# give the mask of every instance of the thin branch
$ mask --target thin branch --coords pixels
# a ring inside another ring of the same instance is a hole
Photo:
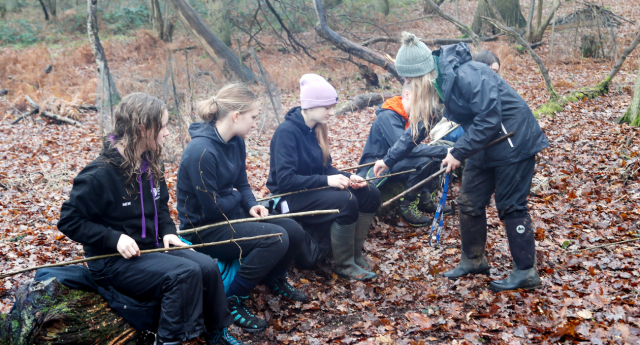
[[[454,17],[450,15],[443,10],[431,0],[425,0],[426,4],[431,7],[431,8],[436,14],[452,23],[457,27],[464,33],[468,35],[471,39],[478,52],[481,52],[482,50],[481,42],[479,36],[470,29],[466,24]]]
[[[222,241],[198,244],[179,247],[162,248],[158,248],[140,251],[140,254],[155,253],[196,248],[200,248],[210,246],[215,246],[244,241],[248,241],[277,236],[283,236],[281,232],[276,234],[268,234],[256,236],[225,240]],[[0,274],[0,279],[1,279],[18,274],[40,269],[44,268],[59,267],[76,264],[107,258],[116,257],[120,257],[121,253],[114,253],[112,254],[100,255],[82,259],[74,260],[66,262],[36,266],[16,271]]]
[[[602,245],[594,246],[575,250],[567,251],[567,253],[573,253],[590,250],[607,247],[625,243],[637,241],[640,241],[640,237],[635,239],[623,240],[624,241],[615,242]]]
[[[290,42],[292,46],[296,52],[298,51],[297,47],[299,47],[303,50],[305,54],[314,60],[317,60],[308,52],[307,47],[300,43],[290,31],[283,21],[279,14],[271,4],[269,0],[264,0],[267,6],[272,13],[276,18],[281,26],[285,31]]]

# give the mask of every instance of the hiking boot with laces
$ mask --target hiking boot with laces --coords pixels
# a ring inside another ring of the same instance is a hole
[[[400,200],[399,209],[401,215],[405,222],[412,226],[417,227],[429,226],[432,222],[431,218],[427,217],[420,211],[418,207],[420,198],[418,194],[418,196],[408,196]],[[414,198],[414,200],[410,200]]]
[[[425,199],[423,202],[420,202],[419,207],[420,210],[426,213],[433,214],[437,211],[438,204],[432,200]],[[445,205],[443,214],[447,215],[452,213],[452,209],[451,206],[447,206]]]
[[[230,296],[232,297],[227,298],[228,307],[231,314],[234,319],[234,324],[241,328],[245,331],[250,332],[254,332],[261,331],[265,329],[267,325],[266,321],[253,315],[248,309],[245,304],[245,302],[248,297]]]
[[[277,295],[281,295],[287,298],[292,301],[298,301],[302,302],[306,301],[307,297],[304,293],[295,289],[294,287],[289,284],[287,280],[286,275],[285,276],[268,278],[265,281],[265,285],[269,288],[272,294]]]
[[[236,339],[228,333],[227,329],[225,328],[220,331],[206,334],[206,345],[244,345],[242,342]]]

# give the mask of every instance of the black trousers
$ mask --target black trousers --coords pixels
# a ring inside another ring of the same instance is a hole
[[[186,340],[200,335],[204,330],[215,331],[229,326],[233,321],[228,309],[222,280],[216,261],[208,256],[189,250],[180,250],[163,253],[151,253],[128,259],[121,257],[108,258],[87,262],[88,266],[95,280],[105,279],[108,284],[123,294],[142,301],[161,299],[161,313],[157,334],[162,340]]]
[[[277,219],[267,221],[232,224],[233,229],[227,225],[184,236],[189,241],[196,244],[228,240],[232,238],[248,237],[269,234],[282,233],[282,237],[270,237],[257,240],[240,242],[216,246],[212,246],[196,249],[200,252],[222,261],[238,260],[242,252],[242,264],[234,279],[240,278],[242,285],[251,290],[260,283],[266,277],[278,277],[284,275],[302,246],[304,239],[304,232],[300,225],[291,219]],[[248,216],[241,210],[235,218],[245,218]]]
[[[392,180],[400,180],[406,182],[406,188],[410,188],[438,171],[441,165],[441,160],[437,160],[427,157],[410,157],[400,161],[390,169],[390,173],[395,173],[415,169],[415,172],[405,174],[391,177]],[[430,193],[437,189],[440,179],[435,179],[428,183],[421,189],[423,192]]]
[[[374,185],[370,184],[362,188],[358,189],[349,188],[344,190],[333,188],[310,192],[303,192],[287,196],[283,198],[287,202],[290,212],[298,212],[333,209],[338,209],[341,213],[299,217],[295,219],[304,224],[332,223],[335,220],[338,224],[345,225],[357,222],[359,212],[366,213],[375,213],[381,205],[381,193]]]
[[[506,166],[490,168],[483,167],[482,163],[472,158],[468,159],[464,169],[460,194],[457,200],[460,212],[472,216],[477,216],[484,214],[486,206],[490,204],[491,196],[495,193],[495,202],[501,220],[525,217],[528,213],[527,196],[529,195],[535,166],[535,155],[522,161]]]

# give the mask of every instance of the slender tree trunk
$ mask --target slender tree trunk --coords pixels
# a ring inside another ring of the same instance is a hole
[[[159,0],[151,0],[151,4],[152,12],[151,10],[152,23],[153,29],[157,36],[162,40],[164,40],[163,36],[164,32],[164,25],[162,12],[160,6]]]
[[[213,21],[210,20],[209,23],[217,37],[225,43],[228,47],[232,47],[231,32],[231,24],[227,16],[230,4],[230,0],[213,0],[211,4],[211,10],[210,10],[213,14]]]
[[[634,92],[633,98],[631,103],[627,111],[621,120],[621,122],[626,122],[633,126],[640,126],[640,118],[639,114],[640,110],[640,67],[637,75]]]
[[[496,0],[496,6],[502,17],[506,23],[506,25],[510,27],[523,28],[528,25],[521,11],[519,0]],[[481,36],[481,30],[483,25],[483,21],[482,17],[488,17],[493,18],[493,16],[487,5],[486,0],[479,0],[473,22],[471,28],[473,32]],[[492,28],[494,34],[498,32]]]
[[[45,19],[47,21],[49,21],[50,20],[46,5],[45,4],[43,1],[44,0],[39,0],[41,6],[44,13]]]
[[[389,0],[376,0],[375,3],[375,7],[377,11],[385,16],[388,16],[390,12],[390,9]]]
[[[224,59],[228,68],[235,74],[238,79],[241,79],[243,74],[249,84],[259,80],[259,79],[252,70],[245,65],[239,62],[235,53],[222,41],[217,37],[205,23],[198,13],[190,5],[187,0],[169,0],[173,6],[174,10],[182,24],[191,32],[199,43],[215,62],[214,56],[218,56]]]
[[[544,0],[538,0],[537,14],[536,27],[537,28],[539,28],[542,23],[543,7]]]
[[[530,42],[537,42],[541,41],[545,32],[547,27],[553,18],[555,13],[560,6],[561,4],[559,0],[554,0],[551,10],[547,16],[542,22],[536,29]]]
[[[117,90],[114,79],[111,75],[104,50],[100,42],[98,34],[98,24],[96,12],[98,0],[87,0],[87,9],[88,13],[87,22],[88,35],[90,43],[96,62],[98,74],[101,76],[100,81],[102,89],[106,91],[106,97],[100,100],[101,102],[99,105],[101,109],[108,107],[109,109],[120,102],[120,96]],[[104,123],[106,132],[110,131],[112,125],[111,121],[103,118],[102,120]]]

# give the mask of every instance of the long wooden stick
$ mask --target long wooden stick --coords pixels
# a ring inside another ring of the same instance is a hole
[[[177,233],[180,235],[194,233],[205,230],[224,225],[228,225],[247,222],[256,222],[276,219],[285,218],[290,218],[294,217],[314,215],[327,214],[339,213],[339,209],[332,209],[328,210],[322,210],[301,212],[295,213],[291,213],[276,215],[269,216],[261,218],[246,218],[224,221],[191,229],[178,231]]]
[[[303,192],[307,192],[327,189],[334,187],[328,186],[321,187],[310,189],[306,189],[298,191],[289,192],[276,195],[272,195],[255,201],[259,202],[276,198],[286,196]],[[362,180],[358,182],[366,182],[382,178],[390,177],[407,173],[414,172],[417,170],[415,168],[410,170],[404,171],[396,173],[385,175],[381,177],[375,177]]]
[[[413,192],[419,190],[423,186],[437,177],[446,171],[446,168],[442,168],[442,169],[408,189],[391,199],[384,203],[383,203],[382,207],[386,207],[390,205],[395,201]],[[485,145],[479,152],[494,145],[503,141],[509,138],[514,135],[514,132],[509,132],[509,133],[490,142]],[[474,152],[470,157],[476,154]]]
[[[452,132],[459,127],[460,127],[460,124],[457,124],[447,131],[437,139],[433,140],[429,143],[427,145],[431,146],[435,145],[435,143],[443,138],[447,135]],[[341,171],[346,171],[356,169],[358,169],[362,167],[370,166],[375,164],[375,162],[376,161],[368,163],[345,168],[340,170]]]
[[[225,240],[226,241],[213,242],[180,247],[162,248],[158,248],[140,251],[140,254],[154,253],[195,248],[220,245],[244,241],[247,241],[284,235],[281,232],[276,234],[268,234],[256,236]],[[15,271],[0,274],[0,279],[1,279],[18,274],[44,268],[58,267],[86,262],[101,259],[121,256],[120,252],[119,253],[108,254],[70,261],[60,263],[37,266]]]
[[[635,238],[637,239],[633,239],[625,240],[617,242],[609,243],[602,245],[595,246],[579,249],[568,251],[566,252],[569,253],[573,253],[577,252],[590,250],[607,247],[630,242],[639,241],[640,241],[640,238]]]

